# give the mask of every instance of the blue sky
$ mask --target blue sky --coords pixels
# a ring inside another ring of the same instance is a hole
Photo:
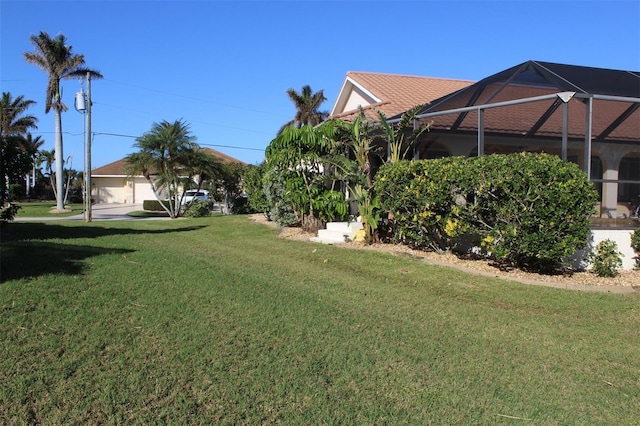
[[[44,113],[45,73],[23,60],[23,53],[34,49],[28,38],[44,30],[53,36],[64,33],[75,53],[85,54],[86,66],[99,70],[106,78],[92,81],[93,115],[92,166],[97,168],[135,152],[134,139],[150,129],[154,122],[184,119],[202,146],[208,146],[251,164],[261,163],[266,148],[282,124],[292,119],[296,110],[285,93],[290,87],[298,91],[307,83],[315,91],[323,89],[327,99],[322,109],[331,110],[348,70],[478,80],[530,59],[567,64],[640,71],[640,0],[616,1],[279,1],[110,1],[106,0],[62,1],[0,0],[0,90],[38,102],[28,111],[39,118],[38,129],[32,133],[45,139],[44,149],[54,149],[54,116]],[[72,108],[74,95],[82,86],[76,79],[63,82],[63,100],[70,108],[63,116],[64,157],[72,156],[72,169],[84,170],[84,118]]]

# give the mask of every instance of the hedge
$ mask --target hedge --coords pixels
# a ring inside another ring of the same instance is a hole
[[[165,210],[159,200],[143,200],[143,210],[148,211],[165,211]]]
[[[557,269],[578,250],[586,247],[590,237],[589,218],[594,214],[598,196],[594,186],[577,165],[548,154],[519,153],[506,155],[492,155],[468,158],[452,157],[436,160],[424,160],[386,164],[376,174],[375,187],[383,209],[392,213],[395,221],[395,236],[400,241],[416,247],[426,247],[436,250],[464,250],[463,242],[470,243],[479,253],[495,258],[506,265],[541,270]]]

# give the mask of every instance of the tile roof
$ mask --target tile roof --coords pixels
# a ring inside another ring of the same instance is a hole
[[[127,174],[125,170],[127,164],[126,157],[103,166],[96,168],[92,170],[92,176],[126,176]],[[204,151],[214,156],[223,164],[236,163],[247,164],[235,158],[211,148],[203,148]]]
[[[408,110],[417,105],[424,104],[471,85],[474,81],[390,74],[385,73],[357,72],[350,71],[347,74],[340,93],[332,111],[330,118],[346,120],[358,114],[359,110],[355,107],[348,110],[343,110],[347,105],[349,93],[354,90],[361,90],[366,97],[370,98],[372,102],[367,105],[362,105],[365,113],[373,108],[378,109],[390,117]]]

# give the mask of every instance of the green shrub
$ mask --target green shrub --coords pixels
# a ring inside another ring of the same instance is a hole
[[[640,228],[638,228],[632,233],[631,234],[631,246],[634,252],[636,253],[635,262],[636,263],[635,268],[640,270]]]
[[[161,202],[157,200],[144,200],[143,203],[143,210],[150,211],[165,211],[164,207],[163,209]]]
[[[269,210],[269,204],[264,189],[263,183],[265,171],[265,165],[263,164],[257,166],[249,166],[243,176],[243,188],[248,197],[248,201],[249,205],[254,212],[260,212],[267,213]]]
[[[194,200],[187,206],[183,216],[186,217],[205,217],[211,215],[211,202],[204,200]]]
[[[492,155],[472,158],[452,157],[436,160],[426,160],[383,165],[376,177],[375,187],[383,209],[393,213],[396,223],[395,235],[401,241],[411,245],[439,250],[461,249],[460,242],[466,240],[481,245],[484,252],[507,265],[545,271],[556,269],[578,250],[587,246],[590,233],[589,217],[593,214],[598,195],[593,185],[575,164],[562,161],[559,157],[545,154],[518,153],[507,155]]]
[[[452,239],[447,232],[447,224],[457,220],[460,209],[456,207],[456,181],[463,176],[466,160],[462,158],[450,157],[439,160],[403,161],[384,165],[376,175],[375,184],[375,191],[379,198],[382,209],[393,213],[395,222],[395,235],[398,240],[412,246],[421,247],[428,247],[435,250],[445,250],[452,247]]]
[[[555,269],[578,250],[586,247],[590,237],[589,218],[593,215],[598,196],[594,186],[576,164],[563,161],[557,156],[542,154],[519,153],[510,155],[495,155],[476,158],[468,170],[477,189],[471,215],[474,227],[479,230],[487,248],[499,259],[511,265],[542,270]]]
[[[11,200],[16,200],[21,198],[25,196],[25,191],[24,187],[20,184],[11,184],[9,187],[9,196]]]
[[[263,181],[263,187],[265,195],[269,204],[269,218],[275,222],[280,226],[285,227],[290,226],[299,225],[299,221],[294,212],[291,202],[286,199],[285,194],[285,180],[282,173],[276,168],[267,171],[264,176]]]
[[[323,190],[312,203],[318,218],[324,222],[339,221],[344,221],[348,218],[349,206],[344,193],[340,191],[330,190]]]
[[[618,247],[616,243],[610,239],[606,239],[597,244],[594,250],[588,255],[588,261],[591,263],[593,272],[599,276],[604,277],[615,277],[622,266],[622,253],[618,252]]]
[[[0,223],[4,224],[14,220],[17,213],[21,208],[18,204],[8,203],[0,208]]]
[[[231,206],[231,214],[247,214],[256,212],[252,207],[248,197],[245,195],[239,195],[234,197]]]

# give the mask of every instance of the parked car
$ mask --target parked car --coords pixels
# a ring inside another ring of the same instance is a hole
[[[187,190],[184,194],[182,201],[182,205],[189,205],[192,201],[196,200],[207,201],[212,204],[212,200],[208,190]]]

